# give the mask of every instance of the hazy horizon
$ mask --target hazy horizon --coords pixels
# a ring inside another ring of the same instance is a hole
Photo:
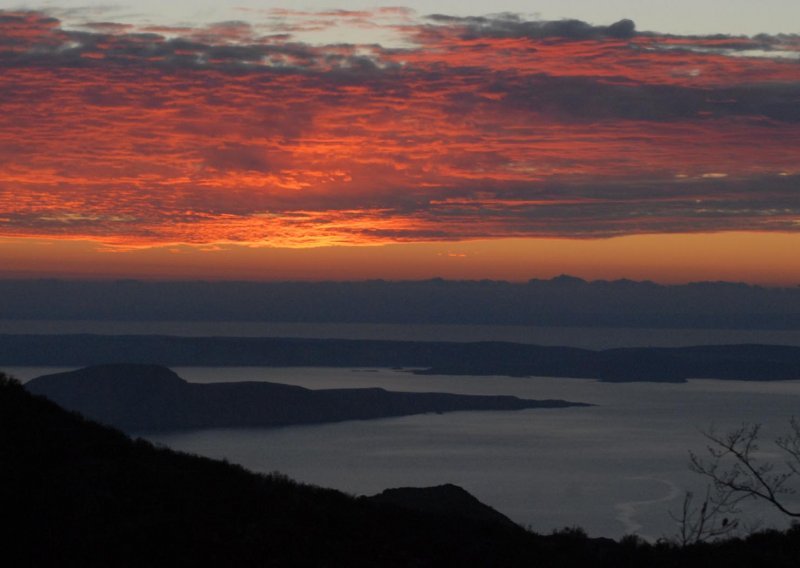
[[[46,320],[278,322],[315,323],[501,325],[699,329],[800,329],[800,287],[772,288],[737,283],[709,282],[669,285],[627,280],[589,281],[564,275],[551,279],[533,279],[519,284],[505,281],[432,279],[411,281],[372,280],[358,281],[291,282],[94,280],[0,280],[0,320]]]

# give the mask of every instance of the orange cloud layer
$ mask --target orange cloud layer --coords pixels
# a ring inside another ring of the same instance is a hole
[[[414,43],[403,49],[366,45],[313,45],[296,41],[289,35],[260,34],[258,26],[232,23],[200,29],[138,30],[103,21],[71,32],[41,13],[0,13],[0,237],[87,239],[125,249],[176,244],[292,247],[521,237],[588,238],[641,234],[727,231],[796,232],[800,229],[800,111],[800,73],[797,38],[686,38],[636,33],[628,22],[606,27],[527,22],[513,17],[472,19],[440,17],[392,28]],[[371,19],[370,13],[332,12],[320,15],[327,19]]]

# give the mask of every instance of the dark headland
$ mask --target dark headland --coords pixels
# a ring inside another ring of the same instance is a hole
[[[394,392],[376,388],[310,390],[302,387],[266,382],[248,382],[197,384],[187,382],[165,366],[128,364],[95,366],[74,371],[42,376],[27,382],[26,387],[31,393],[43,395],[67,409],[79,412],[87,417],[129,432],[241,427],[268,427],[381,418],[434,412],[439,413],[470,410],[518,410],[532,408],[557,408],[588,405],[560,400],[530,400],[509,396],[483,396],[442,393],[420,393]]]

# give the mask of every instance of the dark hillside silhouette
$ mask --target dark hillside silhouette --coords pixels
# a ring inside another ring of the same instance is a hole
[[[475,520],[510,525],[514,525],[513,521],[501,513],[481,502],[462,488],[452,484],[446,484],[441,486],[420,488],[408,487],[388,489],[370,498],[374,502],[387,504],[407,509],[425,512],[452,518],[467,518]]]
[[[132,441],[118,431],[89,422],[25,391],[19,384],[3,378],[0,382],[0,497],[5,525],[0,556],[8,566],[61,566],[69,564],[84,566],[377,566],[440,565],[450,557],[466,565],[473,556],[483,562],[508,557],[517,566],[536,558],[528,548],[534,538],[517,527],[463,520],[444,528],[439,520],[408,511],[385,509],[367,499],[355,499],[331,490],[297,484],[281,476],[252,474],[235,465],[156,448],[141,440]]]

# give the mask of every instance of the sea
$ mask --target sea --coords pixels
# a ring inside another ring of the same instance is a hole
[[[617,538],[630,533],[652,540],[673,537],[686,491],[703,497],[707,481],[689,469],[689,451],[704,455],[707,443],[704,432],[724,433],[745,423],[763,424],[759,459],[781,461],[773,439],[788,432],[790,418],[800,414],[800,381],[767,382],[692,380],[686,383],[605,383],[592,380],[536,377],[414,375],[411,369],[349,368],[180,367],[173,370],[188,381],[200,383],[251,380],[292,384],[314,389],[376,387],[399,391],[513,395],[532,399],[562,399],[593,404],[589,407],[492,412],[462,412],[270,429],[219,429],[170,433],[135,433],[155,443],[186,452],[227,460],[260,472],[280,471],[298,481],[342,490],[353,495],[371,495],[391,487],[457,484],[522,525],[542,534],[566,527],[582,527],[589,535]],[[84,333],[136,333],[180,335],[369,338],[465,341],[499,340],[593,348],[752,343],[800,345],[800,331],[687,330],[572,328],[530,328],[511,326],[428,326],[269,324],[230,322],[29,322],[0,322],[0,333]],[[788,520],[761,502],[745,502],[742,516],[747,529],[788,526]],[[1,369],[24,380],[66,368],[19,367]]]

